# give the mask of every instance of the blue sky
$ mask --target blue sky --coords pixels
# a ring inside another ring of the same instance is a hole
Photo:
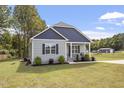
[[[52,25],[60,21],[62,21],[69,24],[73,25],[78,28],[85,34],[89,36],[89,38],[93,39],[97,39],[109,37],[113,36],[114,34],[123,33],[124,33],[124,6],[102,6],[98,5],[94,6],[89,5],[91,6],[84,5],[80,6],[73,5],[75,6],[70,6],[62,5],[64,6],[57,5],[59,6],[49,5],[39,5],[41,6],[36,6],[41,17],[43,19],[46,21],[47,25]]]

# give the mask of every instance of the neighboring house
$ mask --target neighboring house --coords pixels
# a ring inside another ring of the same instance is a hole
[[[99,53],[114,53],[114,49],[110,48],[101,48],[96,51]]]
[[[60,22],[54,25],[49,27],[43,31],[31,38],[30,48],[30,52],[29,55],[33,65],[34,60],[37,56],[42,58],[42,64],[47,64],[51,58],[54,59],[54,62],[58,62],[58,57],[62,55],[64,56],[66,61],[71,61],[75,60],[77,54],[79,55],[89,53],[90,55],[90,46],[91,40],[85,35],[83,33],[73,26],[62,22]],[[87,46],[89,47],[86,47]]]

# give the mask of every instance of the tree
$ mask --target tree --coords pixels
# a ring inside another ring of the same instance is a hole
[[[6,30],[6,27],[7,29],[10,25],[9,22],[10,18],[9,20],[10,16],[11,12],[10,13],[10,8],[7,6],[0,6],[0,29],[2,30]]]
[[[38,14],[37,9],[36,10],[35,6],[24,6],[20,5],[22,6],[15,6],[13,14],[13,17],[16,21],[17,22],[19,23],[20,27],[19,26],[20,30],[18,31],[21,31],[21,35],[23,36],[23,48],[22,46],[23,50],[23,57],[28,56],[28,49],[29,39],[33,36],[46,28],[46,25],[44,20],[42,20]]]
[[[7,31],[3,33],[2,38],[3,38],[2,41],[3,39],[3,44],[2,44],[5,49],[10,50],[12,46],[11,43],[11,35],[9,31]]]
[[[7,28],[11,25],[9,24],[10,16],[11,12],[10,14],[10,8],[7,6],[0,6],[0,43],[2,46],[3,42],[3,35],[2,35],[6,30],[7,32]]]
[[[98,40],[94,40],[92,44],[91,43],[91,48],[92,50],[96,50],[100,48],[107,47],[114,48],[112,49],[119,50],[124,50],[124,33],[119,34],[115,35],[111,38],[109,38]]]

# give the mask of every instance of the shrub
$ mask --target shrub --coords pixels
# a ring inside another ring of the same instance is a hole
[[[40,65],[42,62],[40,57],[36,57],[35,59],[35,63],[36,65]]]
[[[95,57],[91,57],[91,61],[96,61]]]
[[[65,60],[64,56],[60,56],[58,59],[58,60],[62,65],[65,61]]]
[[[27,62],[27,59],[29,58],[25,57],[23,59],[24,62]]]
[[[81,58],[81,61],[85,61],[85,59],[83,55]]]
[[[54,63],[54,59],[50,58],[52,59],[49,59],[49,64],[53,64]]]
[[[86,62],[87,61],[90,61],[90,57],[89,54],[85,54],[84,58]]]
[[[0,54],[9,54],[9,51],[4,49],[2,49],[1,51],[0,49]]]
[[[30,59],[27,59],[27,61],[25,65],[28,66],[30,63],[31,65],[31,63]]]

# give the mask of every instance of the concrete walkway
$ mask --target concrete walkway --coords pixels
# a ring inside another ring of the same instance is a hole
[[[67,62],[70,64],[76,64],[87,63],[91,63],[100,62],[109,63],[120,64],[124,64],[124,60],[106,60],[104,61],[94,61],[82,62]]]
[[[109,63],[120,64],[124,64],[124,60],[110,60],[106,61],[107,60],[103,61],[97,61],[95,62],[100,62]]]
[[[95,63],[95,61],[91,61],[85,62],[86,61],[82,62],[67,62],[70,64],[77,64],[88,63]]]

